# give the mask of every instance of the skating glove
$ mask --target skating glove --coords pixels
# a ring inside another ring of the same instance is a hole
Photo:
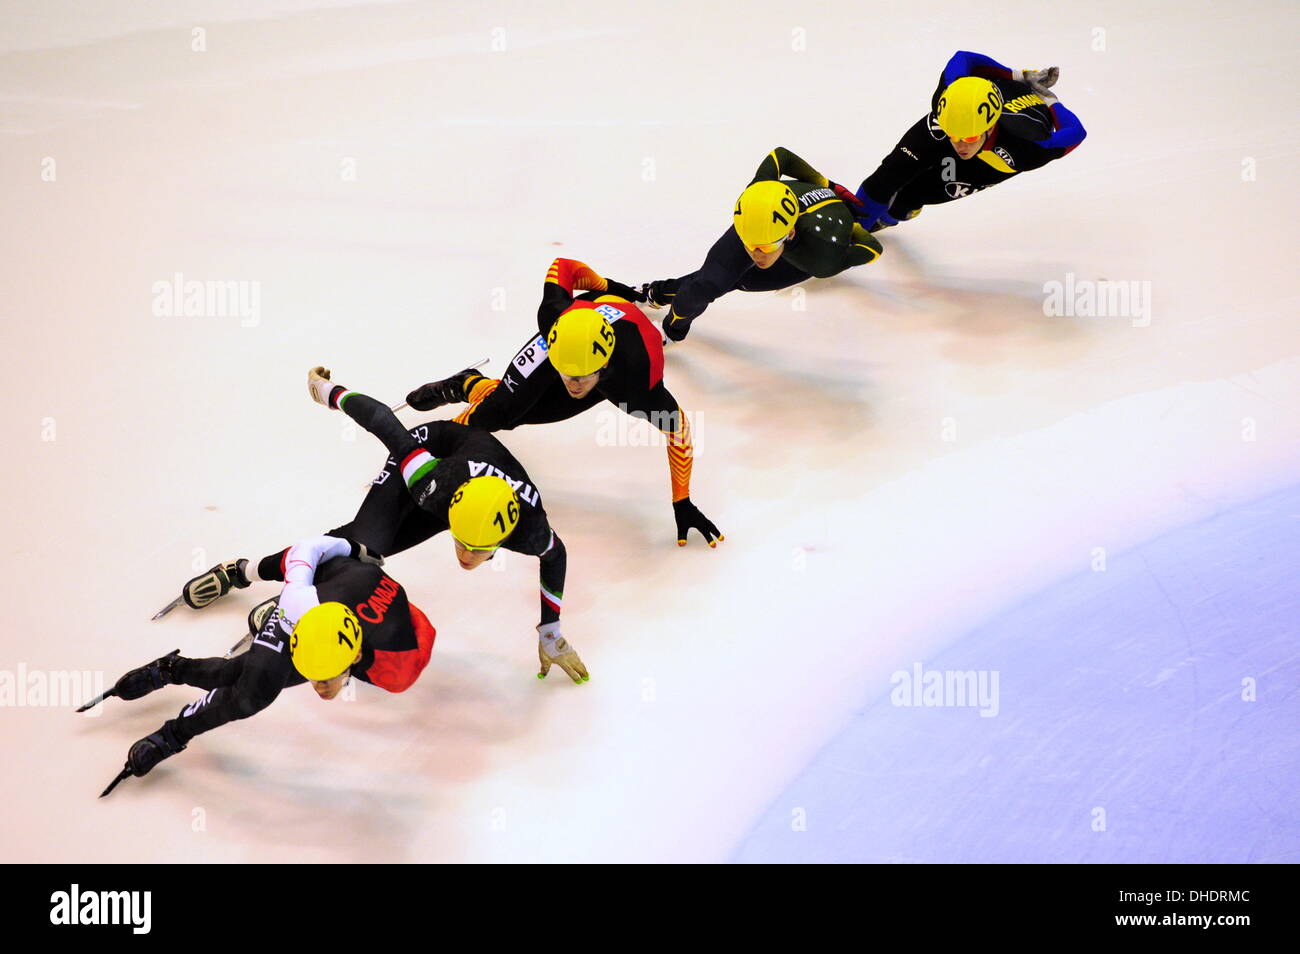
[[[1054,67],[1038,70],[1012,70],[1012,80],[1022,82],[1033,87],[1051,88],[1059,79],[1059,67]]]
[[[589,675],[579,655],[561,634],[559,621],[536,626],[539,636],[538,652],[540,664],[539,679],[544,679],[553,664],[559,666],[576,683],[580,684],[589,680]]]
[[[381,554],[369,550],[365,544],[349,539],[351,550],[349,555],[363,563],[379,566],[384,566],[384,558]]]
[[[689,332],[692,319],[684,318],[676,315],[670,310],[669,314],[665,317],[662,323],[662,332],[669,341],[678,342],[683,341]]]
[[[606,293],[622,298],[630,302],[637,303],[644,303],[648,300],[644,290],[638,290],[612,279],[608,279],[607,284]]]
[[[711,548],[715,548],[717,543],[725,539],[718,529],[687,497],[673,503],[674,516],[677,528],[677,541],[679,546],[686,546],[689,529],[694,528],[703,535]]]
[[[841,200],[847,204],[852,212],[856,215],[861,213],[863,209],[863,203],[860,198],[844,186],[832,181],[829,186]]]
[[[888,203],[875,201],[865,192],[865,188],[860,187],[855,197],[860,201],[860,207],[853,209],[855,216],[860,224],[869,231],[878,223],[884,226],[892,226],[898,224],[897,220],[888,214]]]

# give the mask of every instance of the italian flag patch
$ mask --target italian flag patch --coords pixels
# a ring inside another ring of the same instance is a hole
[[[403,459],[401,466],[403,477],[409,489],[413,487],[416,483],[430,472],[438,463],[438,459],[433,457],[425,450],[421,448],[412,452]]]

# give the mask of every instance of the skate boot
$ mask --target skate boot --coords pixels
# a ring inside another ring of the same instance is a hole
[[[266,600],[256,605],[248,614],[247,621],[249,634],[254,637],[262,630],[271,613],[278,607],[278,596]]]
[[[182,590],[182,598],[186,605],[194,609],[201,609],[229,592],[231,588],[246,588],[251,584],[245,572],[249,561],[243,558],[218,564],[209,570],[187,582]]]
[[[249,613],[247,619],[248,632],[226,652],[225,658],[229,659],[242,654],[250,649],[253,641],[262,630],[271,614],[278,605],[278,597],[273,597],[256,605]]]
[[[406,400],[411,407],[420,411],[429,411],[448,404],[464,403],[473,382],[483,377],[475,368],[468,368],[445,379],[420,386],[408,394]]]
[[[678,290],[679,279],[664,279],[643,284],[640,289],[640,293],[644,296],[645,302],[651,308],[658,309],[671,304]]]
[[[121,677],[105,696],[115,696],[125,700],[132,700],[140,698],[166,685],[174,684],[174,665],[179,656],[179,649],[146,665],[130,671]]]

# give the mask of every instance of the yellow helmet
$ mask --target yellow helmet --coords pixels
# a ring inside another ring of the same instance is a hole
[[[548,358],[557,371],[568,377],[582,377],[600,370],[609,360],[616,342],[614,330],[605,316],[596,308],[573,308],[560,315],[548,334]]]
[[[939,126],[952,139],[967,139],[978,136],[992,128],[999,118],[1003,108],[1003,98],[997,86],[987,79],[976,77],[962,77],[947,86],[940,95],[936,109],[936,119]]]
[[[498,476],[478,476],[470,479],[458,487],[451,499],[448,512],[450,531],[455,539],[469,550],[492,550],[499,546],[510,534],[518,523],[520,514],[518,498],[508,482]]]
[[[338,602],[326,602],[313,607],[297,621],[290,638],[290,651],[293,664],[300,674],[310,681],[325,681],[346,673],[356,658],[362,642],[362,632],[358,619],[347,606]]]
[[[743,191],[736,201],[733,217],[736,232],[744,245],[752,247],[777,243],[794,227],[800,212],[799,202],[792,189],[782,181],[766,180],[753,183]]]

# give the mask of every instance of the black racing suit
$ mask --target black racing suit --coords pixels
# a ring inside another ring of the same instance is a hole
[[[362,627],[362,657],[350,670],[351,675],[396,693],[410,686],[427,663],[436,633],[419,609],[410,604],[403,588],[385,574],[379,566],[347,557],[336,557],[318,566],[313,583],[321,602],[340,602],[352,609]],[[288,640],[278,608],[271,613],[245,653],[229,659],[220,657],[195,659],[178,657],[172,667],[172,682],[209,690],[204,697],[186,706],[168,725],[183,745],[197,735],[233,721],[248,718],[270,705],[283,689],[307,681],[296,670],[289,655]]]
[[[447,421],[429,421],[408,430],[385,404],[337,385],[330,395],[331,406],[339,407],[361,426],[381,440],[391,454],[352,521],[329,531],[329,535],[353,540],[382,555],[395,555],[449,529],[448,510],[452,494],[471,477],[486,475],[502,477],[513,487],[520,503],[519,522],[500,546],[516,553],[538,556],[542,624],[558,620],[565,581],[567,558],[564,544],[550,527],[539,493],[526,471],[498,439],[482,429]],[[265,556],[258,564],[257,575],[264,580],[283,580],[286,549]]]
[[[777,147],[763,159],[752,182],[793,177],[786,184],[794,191],[801,205],[793,236],[785,242],[780,258],[769,268],[759,268],[748,253],[733,226],[713,244],[700,268],[686,275],[654,284],[664,290],[655,296],[660,303],[672,303],[662,326],[668,338],[679,341],[687,335],[691,324],[713,301],[731,291],[770,291],[792,286],[813,277],[825,278],[877,259],[882,251],[880,243],[855,221],[852,208],[835,193],[833,183],[783,146]]]
[[[908,130],[875,171],[863,180],[856,196],[864,204],[858,219],[870,228],[885,215],[884,225],[916,216],[922,207],[961,199],[1005,181],[1022,172],[1037,169],[1070,153],[1087,135],[1077,117],[1057,101],[1050,105],[1027,84],[1011,79],[1012,71],[984,55],[961,51],[950,59],[932,96],[931,111]],[[1004,101],[1001,113],[979,152],[967,160],[959,158],[937,121],[936,112],[940,96],[950,83],[964,76],[977,76],[992,81]]]

